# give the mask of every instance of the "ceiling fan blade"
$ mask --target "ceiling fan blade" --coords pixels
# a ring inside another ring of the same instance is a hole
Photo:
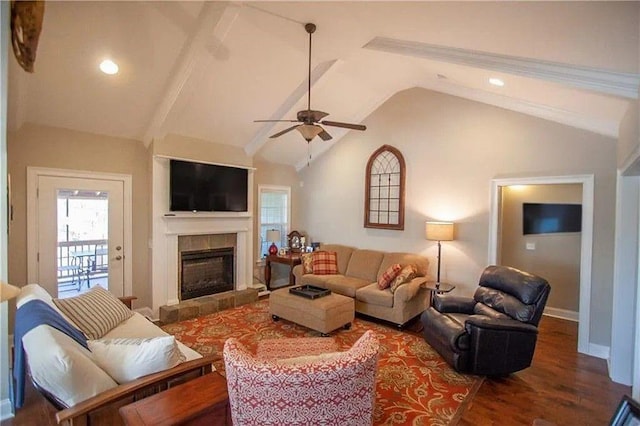
[[[360,124],[342,123],[343,122],[328,121],[324,120],[320,124],[337,127],[346,128],[354,130],[358,130],[362,131],[366,130],[366,126]]]
[[[300,122],[297,120],[255,120],[252,122]]]
[[[300,125],[295,125],[281,131],[270,136],[270,138],[276,138],[297,128]]]
[[[327,132],[323,129],[318,135],[323,141],[327,141],[332,139],[332,136]]]

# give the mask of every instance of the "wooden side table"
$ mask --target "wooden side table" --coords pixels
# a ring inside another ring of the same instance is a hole
[[[118,410],[126,426],[152,426],[189,425],[227,426],[232,424],[229,405],[226,380],[218,372],[212,372],[154,395],[122,407]]]
[[[289,285],[295,285],[295,278],[293,274],[293,269],[295,265],[301,264],[301,253],[292,253],[285,255],[269,255],[266,257],[265,270],[265,282],[267,290],[271,290],[270,286],[271,276],[271,262],[289,265],[290,270],[289,275]]]
[[[438,294],[447,293],[451,291],[456,288],[456,286],[448,283],[443,282],[429,281],[425,281],[421,286],[427,290],[431,291],[430,305],[433,306],[433,298],[434,294]]]

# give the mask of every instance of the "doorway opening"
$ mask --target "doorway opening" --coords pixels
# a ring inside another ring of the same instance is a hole
[[[604,358],[606,354],[597,353],[597,348],[589,343],[590,312],[591,298],[591,280],[592,258],[594,186],[594,175],[574,175],[572,176],[562,176],[496,179],[492,181],[490,230],[489,235],[489,264],[496,264],[499,258],[500,240],[500,225],[499,221],[502,196],[501,192],[504,187],[519,185],[572,184],[580,184],[582,188],[581,200],[582,206],[582,232],[580,241],[579,292],[578,335],[578,352]]]

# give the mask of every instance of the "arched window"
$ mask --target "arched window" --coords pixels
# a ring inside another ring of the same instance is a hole
[[[371,155],[366,168],[365,203],[365,220],[364,227],[369,228],[404,230],[405,166],[405,161],[400,151],[390,145],[383,145]]]

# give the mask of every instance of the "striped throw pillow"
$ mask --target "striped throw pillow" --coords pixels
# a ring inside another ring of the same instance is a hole
[[[378,287],[380,290],[384,290],[390,286],[392,281],[396,278],[402,269],[402,266],[397,263],[388,267],[380,276],[377,281]]]
[[[318,275],[329,275],[338,274],[337,261],[337,252],[317,251],[312,253],[312,264],[313,274]]]
[[[94,340],[100,338],[121,323],[132,316],[133,312],[126,307],[118,298],[100,286],[95,286],[87,292],[75,297],[63,299],[52,299],[56,306],[90,339]]]

